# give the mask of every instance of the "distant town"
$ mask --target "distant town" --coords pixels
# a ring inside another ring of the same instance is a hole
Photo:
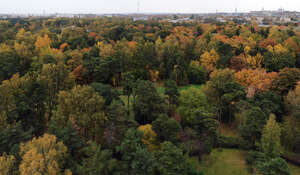
[[[245,24],[250,23],[255,20],[257,24],[263,27],[265,26],[276,25],[291,23],[300,26],[300,12],[294,11],[287,11],[281,8],[277,10],[265,10],[245,12],[238,12],[237,9],[233,13],[218,12],[217,9],[215,13],[200,13],[196,14],[176,13],[144,13],[110,14],[77,14],[59,13],[49,14],[45,13],[39,14],[0,14],[0,19],[25,18],[90,18],[113,17],[128,17],[133,19],[133,21],[146,21],[151,20],[166,21],[174,23],[189,22],[198,21],[196,22],[210,23],[217,22],[221,23],[225,23],[229,21],[233,21],[240,24]]]

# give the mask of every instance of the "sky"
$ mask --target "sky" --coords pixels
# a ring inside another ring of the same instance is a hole
[[[263,8],[266,10],[276,10],[283,7],[286,10],[293,10],[300,11],[300,0],[0,0],[0,14],[7,13],[39,14],[46,13],[95,13],[99,14],[108,13],[136,13],[138,8],[137,7],[138,1],[140,1],[140,13],[198,13],[217,12],[234,12],[236,8],[240,12],[245,12],[253,10],[260,10]]]

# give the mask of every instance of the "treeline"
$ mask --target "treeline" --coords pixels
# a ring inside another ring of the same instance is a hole
[[[275,174],[290,174],[286,162],[280,158],[285,152],[300,153],[300,120],[299,116],[300,92],[300,29],[293,26],[284,26],[260,27],[254,22],[250,25],[242,25],[231,22],[224,24],[202,24],[195,22],[177,24],[154,21],[133,21],[129,18],[115,18],[83,19],[17,19],[0,21],[0,121],[0,174],[108,174],[150,174],[169,175],[186,174],[191,175],[202,174],[191,160],[190,156],[197,156],[200,161],[204,154],[209,154],[214,147],[232,147],[250,150],[246,161],[253,170],[265,175],[275,172]],[[233,125],[240,137],[236,139],[219,134],[219,126],[226,124]],[[195,86],[181,91],[180,86]],[[158,91],[157,86],[163,88],[163,92]]]

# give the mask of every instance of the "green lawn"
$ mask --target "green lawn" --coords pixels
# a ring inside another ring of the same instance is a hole
[[[290,170],[291,174],[292,175],[300,175],[300,167],[290,164],[289,165]]]
[[[251,174],[247,171],[247,167],[245,161],[246,151],[243,151],[235,149],[214,149],[211,153],[210,155],[204,157],[202,161],[199,166],[200,170],[202,170],[203,171],[205,175],[249,175]]]
[[[201,88],[201,85],[188,85],[186,86],[181,86],[179,87],[179,91],[186,90],[192,87],[199,89]],[[157,85],[156,86],[157,92],[160,92],[158,93],[163,94],[165,92],[165,88],[163,86]]]
[[[203,171],[205,175],[250,175],[252,174],[248,172],[246,163],[245,162],[245,157],[247,153],[247,151],[240,150],[236,149],[214,149],[211,153],[211,154],[204,157],[202,163],[199,164],[199,169]],[[300,167],[290,164],[287,165],[289,166],[291,173],[291,175],[300,175]],[[193,157],[192,161],[197,161],[197,159]]]

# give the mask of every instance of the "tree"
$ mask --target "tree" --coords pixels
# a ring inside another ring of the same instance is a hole
[[[251,104],[252,104],[261,108],[262,109],[264,109],[264,113],[267,115],[269,115],[273,113],[278,121],[281,121],[283,115],[285,110],[285,107],[281,96],[272,91],[266,91],[264,92],[256,93],[252,99],[250,99]]]
[[[271,89],[280,95],[286,95],[289,91],[294,89],[298,81],[300,81],[300,70],[296,68],[283,68],[285,69],[281,69],[278,75],[278,77],[273,80]]]
[[[146,145],[148,146],[149,151],[152,151],[158,148],[157,143],[157,135],[154,130],[153,132],[152,125],[148,124],[144,125],[142,125],[138,127],[138,130],[143,132],[142,142]]]
[[[201,55],[200,60],[202,66],[204,66],[204,67],[209,74],[215,70],[216,70],[217,62],[219,58],[219,56],[217,52],[213,49],[209,52],[205,52],[205,53]]]
[[[125,74],[125,81],[124,79],[122,86],[123,84],[123,94],[127,96],[127,109],[129,115],[130,113],[130,96],[132,95],[134,87],[135,87],[135,78],[133,74],[132,73],[129,73]]]
[[[74,79],[67,69],[67,68],[62,61],[60,61],[56,64],[43,64],[42,70],[38,78],[41,83],[45,86],[47,94],[47,98],[46,102],[48,107],[48,121],[50,121],[52,116],[52,113],[55,108],[56,107],[58,98],[57,95],[59,91],[71,89],[75,83]]]
[[[269,72],[273,72],[273,71],[277,72],[286,67],[292,68],[295,67],[296,60],[293,57],[289,52],[283,52],[283,53],[279,51],[280,52],[266,52],[264,56],[264,64],[266,68]]]
[[[194,88],[193,87],[186,90],[181,91],[181,94],[179,98],[179,106],[177,110],[177,111],[180,115],[182,120],[182,125],[185,126],[189,126],[193,124],[195,119],[194,119],[192,114],[197,110],[201,109],[202,111],[209,112],[211,111],[211,108],[207,100],[205,95],[200,89]]]
[[[120,146],[119,145],[119,149],[122,155],[122,160],[121,164],[122,168],[122,173],[130,175],[132,174],[143,175],[147,175],[153,173],[154,169],[154,158],[152,154],[145,147],[145,146],[142,141],[143,133],[143,132],[133,129],[129,129],[126,133],[124,138]]]
[[[7,128],[3,129],[0,130],[0,152],[1,156],[4,152],[17,156],[18,156],[17,151],[20,143],[25,142],[32,139],[33,135],[32,132],[33,130],[31,129],[27,131],[24,131],[24,130],[21,123],[16,123],[15,125],[7,126]]]
[[[245,111],[243,118],[243,123],[239,126],[241,134],[242,137],[254,144],[257,141],[261,138],[261,135],[264,127],[267,121],[267,117],[262,110],[258,107],[252,107],[252,108]]]
[[[210,77],[210,81],[208,81],[206,85],[202,88],[207,97],[209,102],[216,107],[217,111],[218,119],[220,121],[224,121],[228,122],[232,121],[233,115],[233,111],[236,103],[245,98],[246,93],[243,87],[234,81],[234,71],[229,69],[225,69],[221,70],[217,70],[211,73]]]
[[[51,41],[51,39],[47,36],[49,35],[45,35],[42,37],[43,36],[38,36],[37,40],[35,44],[36,48],[39,49],[46,48],[50,47]]]
[[[188,155],[184,154],[183,150],[177,147],[173,144],[170,142],[165,142],[161,144],[161,149],[156,152],[155,155],[158,165],[156,170],[159,174],[164,175],[175,175],[179,174],[186,175],[194,173],[197,174],[201,174],[202,173],[196,171],[192,165],[188,162]]]
[[[207,78],[207,73],[205,69],[205,68],[200,65],[200,62],[196,61],[192,61],[189,66],[188,71],[188,78],[190,83],[193,84],[204,84],[206,82]]]
[[[166,113],[167,108],[165,100],[164,100],[156,90],[153,84],[149,81],[140,81],[137,86],[135,90],[136,99],[134,103],[134,109],[135,117],[136,121],[140,123],[141,124],[146,124],[150,123],[155,120],[158,116],[160,114]]]
[[[45,134],[41,137],[37,138],[20,145],[20,155],[22,159],[19,169],[21,175],[36,174],[54,175],[55,174],[63,174],[64,170],[62,168],[63,163],[66,156],[67,150],[66,146],[62,142],[58,142],[55,136],[49,134]]]
[[[264,128],[262,133],[261,144],[262,149],[265,154],[271,157],[279,157],[281,153],[281,143],[280,139],[281,133],[281,129],[275,119],[275,115],[273,115],[271,114],[268,121]]]
[[[58,95],[58,114],[55,119],[59,124],[66,125],[68,121],[73,122],[78,129],[80,129],[82,135],[86,136],[86,137],[95,139],[100,137],[103,132],[101,132],[102,127],[106,119],[104,115],[103,109],[104,103],[104,99],[95,92],[92,87],[88,86],[76,86],[70,91],[60,91]]]
[[[156,134],[157,132],[157,137],[161,142],[168,141],[169,141],[175,144],[178,142],[178,137],[179,133],[182,129],[180,125],[175,119],[171,118],[164,114],[162,114],[152,123],[152,127],[155,132]]]
[[[239,55],[241,56],[236,56],[232,57],[232,60],[231,58],[229,67],[230,68],[236,71],[241,71],[243,69],[247,68],[247,64],[243,55]]]
[[[235,80],[242,85],[247,88],[248,97],[253,97],[256,92],[261,92],[269,90],[271,88],[272,82],[278,76],[276,72],[267,73],[266,70],[262,69],[243,69],[242,71],[235,73]]]
[[[107,108],[105,113],[107,117],[107,121],[105,123],[106,128],[105,126],[104,138],[106,142],[107,145],[103,145],[112,148],[120,144],[124,137],[127,130],[132,127],[137,127],[138,123],[129,115],[128,114],[126,108],[122,102],[123,101],[113,101],[113,103],[109,106]]]
[[[67,159],[65,163],[65,167],[72,170],[74,174],[75,172],[76,174],[76,165],[80,162],[81,162],[82,153],[80,152],[82,148],[86,145],[84,139],[81,137],[79,132],[74,127],[70,121],[66,126],[63,126],[55,122],[51,122],[48,126],[48,132],[51,134],[56,136],[58,142],[63,142],[63,144],[67,147],[68,151],[67,150],[68,155]]]
[[[6,155],[6,153],[5,153],[1,156],[0,157],[0,175],[12,175],[16,174],[16,169],[15,171],[16,164],[16,160],[14,156],[10,155]]]
[[[300,81],[298,81],[296,86],[294,90],[290,90],[286,98],[286,103],[288,107],[288,109],[287,107],[289,113],[294,116],[298,117],[300,113]]]
[[[4,51],[6,52],[4,52],[0,50],[0,82],[2,82],[4,80],[10,79],[12,76],[13,75],[18,72],[20,67],[19,63],[19,59],[17,55],[11,51],[11,52]]]
[[[281,158],[277,157],[279,158],[270,159],[272,160],[262,163],[260,163],[257,168],[259,172],[263,175],[289,175],[291,174],[288,166],[285,160]]]
[[[176,105],[178,102],[178,96],[180,95],[178,89],[178,87],[175,81],[171,80],[169,80],[165,82],[165,96],[166,94],[169,98],[168,97],[169,105]]]
[[[99,95],[103,97],[105,101],[104,105],[107,107],[108,106],[115,100],[120,100],[119,95],[120,94],[109,85],[105,85],[101,83],[92,83],[91,86]]]
[[[117,164],[117,160],[113,158],[112,157],[112,151],[110,150],[102,150],[100,146],[93,142],[89,142],[88,144],[89,145],[82,149],[85,158],[83,158],[81,165],[78,166],[79,172],[80,175],[97,175],[95,174],[104,175],[109,175],[113,174],[116,170]]]

